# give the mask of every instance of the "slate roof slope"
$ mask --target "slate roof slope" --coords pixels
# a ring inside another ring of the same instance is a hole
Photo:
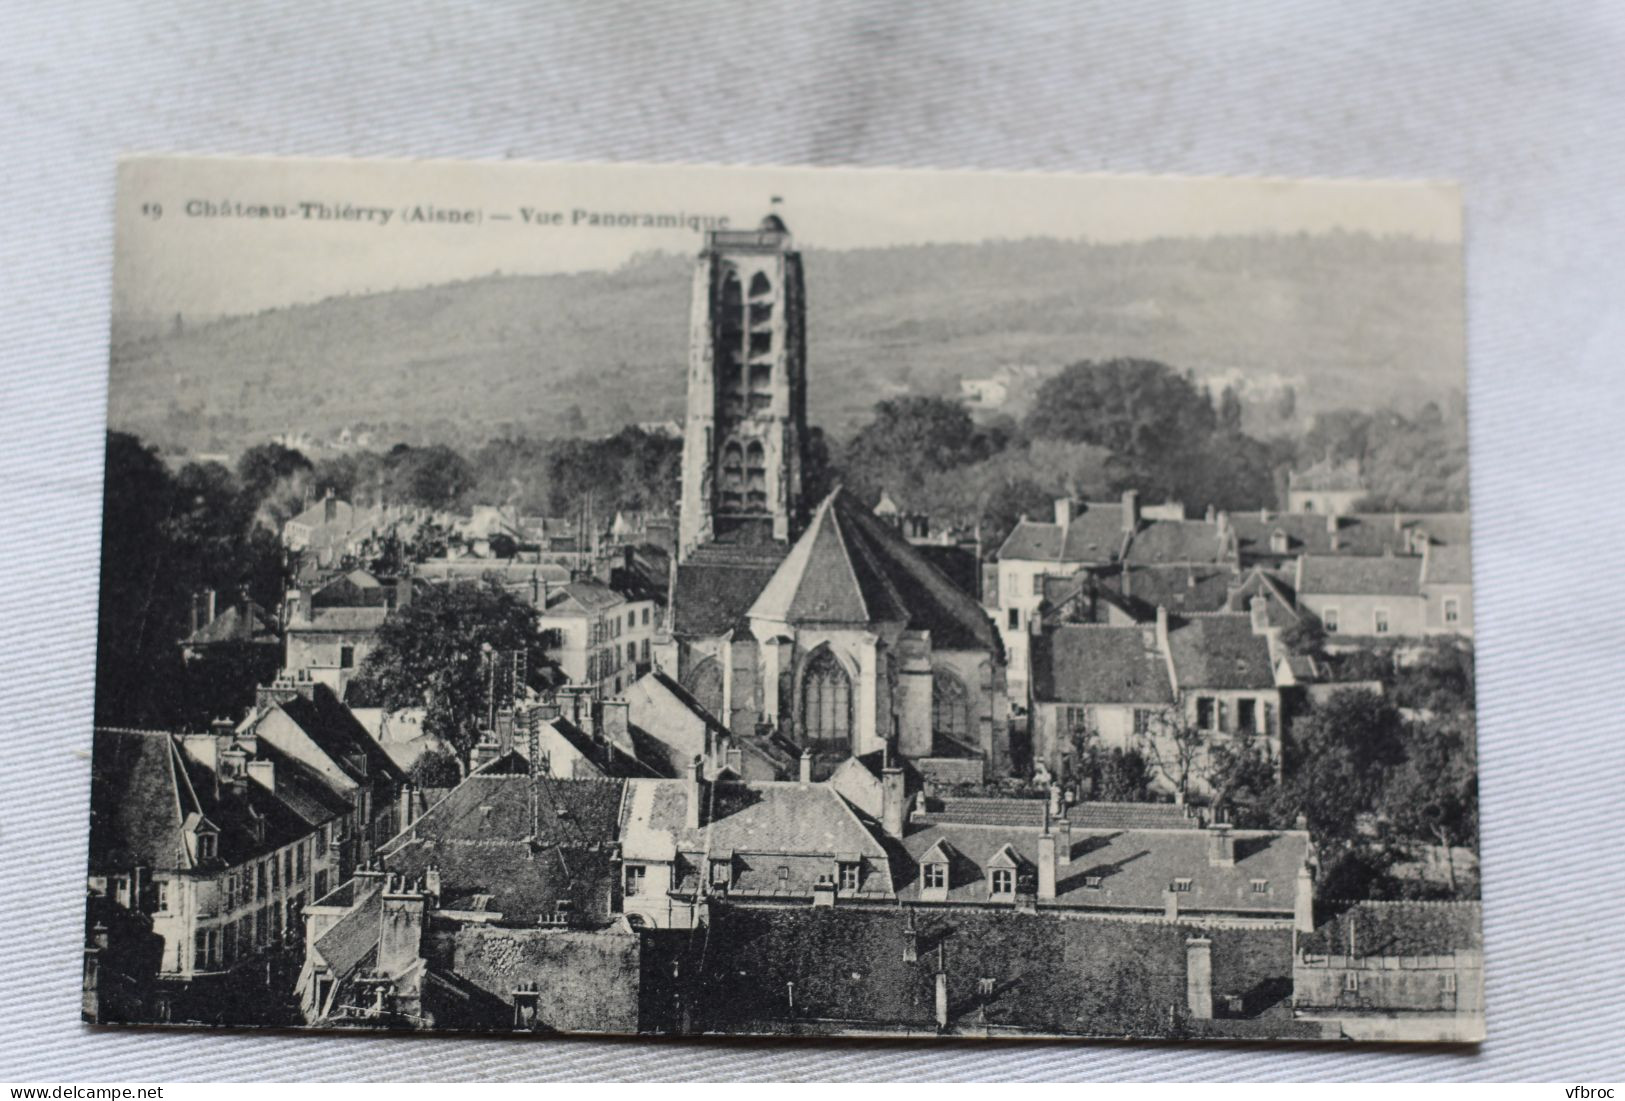
[[[1124,543],[1122,505],[1116,502],[1101,503],[1083,502],[1075,506],[1072,521],[1064,527],[1055,523],[1022,519],[1002,544],[997,556],[1000,560],[1060,562],[1083,564],[1103,564],[1118,560]]]
[[[1195,616],[1171,623],[1169,634],[1169,650],[1179,688],[1240,689],[1266,689],[1275,687],[1274,668],[1267,639],[1253,632],[1250,615],[1221,613]]]
[[[296,621],[290,624],[289,630],[296,632],[357,632],[375,630],[382,625],[391,611],[386,605],[352,607],[346,606],[320,607],[312,608],[309,621]]]
[[[1352,954],[1357,957],[1447,955],[1456,950],[1473,951],[1482,949],[1481,903],[1474,901],[1450,902],[1407,901],[1358,901],[1317,925],[1316,930],[1299,938],[1299,954],[1342,955]]]
[[[137,865],[166,869],[183,869],[190,866],[181,826],[186,816],[199,810],[199,803],[182,777],[180,750],[169,733],[99,728],[93,734],[90,845],[91,872],[113,871]]]
[[[166,732],[98,728],[93,736],[92,762],[91,866],[93,870],[126,870],[135,865],[168,870],[211,870],[234,866],[280,848],[310,833],[310,825],[285,802],[247,778],[235,785],[219,781],[212,769],[188,757],[175,738]],[[184,842],[189,823],[202,817],[218,831],[215,858],[201,862],[193,861]]]
[[[903,622],[909,629],[931,631],[934,647],[941,649],[991,649],[997,645],[997,634],[986,613],[974,598],[946,577],[921,554],[844,490],[838,488],[820,504],[811,522],[749,610],[750,617],[793,624]]]
[[[267,740],[257,742],[254,756],[272,763],[276,795],[296,814],[313,828],[351,812],[353,808],[349,799],[331,787],[319,773],[303,762],[283,752]]]
[[[377,883],[369,883],[370,889],[356,907],[342,917],[316,941],[316,951],[337,978],[348,976],[377,950],[381,932],[382,893]]]
[[[1032,637],[1030,655],[1034,700],[1046,702],[1167,704],[1175,700],[1165,660],[1157,647],[1155,628],[1136,626],[1119,627],[1095,624],[1064,624]]]
[[[275,704],[317,744],[357,780],[378,783],[400,783],[406,779],[403,771],[346,706],[324,684],[314,684],[309,695],[293,694]],[[365,774],[361,773],[349,758],[362,755],[366,762]]]
[[[587,614],[599,612],[626,602],[626,598],[608,586],[596,581],[578,579],[548,591],[545,611],[549,614]]]
[[[1300,560],[1296,581],[1298,594],[1415,596],[1420,592],[1421,558],[1416,556],[1353,557],[1305,555]]]
[[[1209,839],[1205,830],[1182,828],[1072,830],[1072,861],[1059,870],[1056,901],[1040,905],[1108,911],[1163,912],[1165,891],[1175,879],[1191,879],[1191,890],[1180,895],[1181,910],[1259,916],[1285,916],[1293,912],[1298,870],[1309,856],[1308,834],[1297,831],[1234,831],[1236,859],[1233,867],[1213,866],[1208,858]],[[986,906],[989,890],[981,869],[1007,844],[1029,865],[1038,865],[1040,828],[932,822],[911,828],[901,844],[906,857],[893,867],[898,896],[904,902],[919,901],[918,861],[933,845],[944,841],[965,858],[964,876],[956,871],[949,882],[948,901]],[[1251,881],[1264,880],[1266,889],[1255,893]],[[1090,876],[1099,878],[1098,886],[1090,886]]]
[[[1283,996],[1290,990],[1291,931],[1260,927],[1214,929],[1177,923],[1035,914],[883,909],[765,909],[713,904],[712,941],[730,946],[708,958],[700,1013],[707,1029],[730,1032],[791,1032],[838,1023],[851,1029],[935,1031],[935,976],[940,967],[947,976],[950,1029],[987,1027],[1036,1033],[1121,1037],[1167,1036],[1184,1016],[1187,938],[1202,936],[1211,940],[1214,993],[1240,996],[1255,1022],[1206,1022],[1199,1026],[1221,1032],[1226,1024],[1267,1024],[1272,1034],[1296,1034]],[[991,980],[992,994],[982,993],[982,980]],[[912,961],[905,958],[909,940],[916,951]],[[785,991],[794,983],[794,1010]]]

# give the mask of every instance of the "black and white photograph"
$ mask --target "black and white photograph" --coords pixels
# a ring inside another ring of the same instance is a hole
[[[118,168],[81,1012],[94,1025],[525,1035],[1477,1043],[1485,1036],[1462,201],[1451,183],[797,168],[149,156]]]

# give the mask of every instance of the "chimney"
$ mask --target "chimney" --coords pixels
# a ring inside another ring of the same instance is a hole
[[[1055,835],[1047,831],[1039,836],[1038,861],[1038,899],[1042,901],[1051,901],[1055,900],[1058,874],[1057,867],[1057,845]]]
[[[1216,511],[1215,506],[1210,503],[1207,508],[1205,514],[1205,521],[1211,524],[1216,521]]]
[[[248,777],[257,783],[269,793],[275,794],[276,790],[275,777],[275,767],[273,761],[258,759],[252,759],[247,762],[246,769]]]
[[[1211,941],[1203,936],[1187,939],[1186,970],[1187,1004],[1190,1015],[1193,1019],[1205,1020],[1213,1018],[1212,962]]]
[[[908,908],[905,912],[905,927],[903,933],[903,945],[902,958],[905,963],[912,963],[917,961],[918,955],[918,933],[913,921],[913,910]]]
[[[1055,524],[1061,527],[1064,531],[1070,524],[1073,513],[1073,501],[1069,498],[1055,498],[1054,503],[1054,510]]]
[[[1216,519],[1218,537],[1221,544],[1228,538],[1230,530],[1230,519],[1227,511],[1218,511]]]
[[[948,1025],[949,1013],[947,978],[939,957],[939,968],[935,977],[935,1014],[939,1030],[946,1030]]]
[[[1122,527],[1124,532],[1131,533],[1137,531],[1140,517],[1139,498],[1137,490],[1130,489],[1124,491],[1122,495]]]
[[[199,630],[197,593],[193,593],[190,600],[189,607],[189,626],[188,639]]]
[[[377,971],[391,977],[400,977],[420,961],[427,898],[416,884],[408,883],[405,878],[391,874],[382,893],[382,910],[380,918],[380,937],[377,950]]]
[[[813,893],[813,907],[834,907],[836,903],[836,883],[832,877],[822,877],[814,884]]]
[[[438,866],[430,863],[426,868],[424,874],[424,888],[427,893],[432,896],[437,904],[441,893],[441,879]]]
[[[337,517],[337,502],[334,497],[332,488],[330,486],[326,491],[324,499],[324,523],[331,524],[335,522]]]
[[[213,623],[217,616],[216,599],[216,591],[212,588],[205,590],[206,612],[205,626]]]
[[[900,839],[904,836],[908,817],[904,770],[899,765],[889,764],[882,770],[882,824],[886,833],[892,837]]]
[[[801,785],[805,786],[811,783],[813,759],[813,755],[810,748],[805,748],[799,759],[798,779]]]
[[[1179,897],[1177,892],[1170,886],[1163,891],[1164,907],[1164,919],[1170,921],[1179,921]]]
[[[729,745],[725,752],[726,767],[739,778],[744,779],[743,760],[742,748],[736,745]]]
[[[1294,929],[1300,933],[1312,933],[1315,927],[1314,912],[1314,876],[1309,866],[1306,862],[1298,869],[1295,896]]]
[[[1235,842],[1229,823],[1214,823],[1208,827],[1208,850],[1209,864],[1214,867],[1233,867],[1235,863]]]
[[[687,802],[685,826],[688,830],[698,830],[702,823],[702,803],[704,791],[703,763],[700,757],[696,756],[690,762],[687,769],[686,786]]]
[[[396,833],[403,831],[412,825],[414,818],[414,792],[411,784],[402,784],[398,796]],[[438,894],[438,887],[432,893]]]
[[[1059,817],[1052,827],[1056,839],[1057,867],[1065,867],[1070,865],[1072,852],[1072,830],[1070,820],[1064,816]]]
[[[1336,512],[1328,511],[1326,518],[1326,529],[1328,533],[1334,535],[1338,532],[1340,525],[1340,518]]]
[[[1167,653],[1168,647],[1168,615],[1166,607],[1159,604],[1156,609],[1156,624],[1155,628],[1157,645],[1161,652]]]
[[[1249,600],[1249,607],[1251,622],[1251,629],[1254,634],[1263,634],[1269,629],[1268,600],[1263,594],[1256,594]]]

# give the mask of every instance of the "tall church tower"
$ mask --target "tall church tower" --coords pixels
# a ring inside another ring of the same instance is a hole
[[[805,390],[805,304],[802,265],[787,227],[772,213],[754,230],[710,230],[694,274],[678,549],[679,563],[706,542],[789,544],[805,525],[802,496],[803,450],[806,433]]]

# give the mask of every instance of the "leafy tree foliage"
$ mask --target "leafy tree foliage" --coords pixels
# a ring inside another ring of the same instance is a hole
[[[1284,792],[1287,809],[1307,817],[1310,830],[1323,845],[1337,847],[1353,844],[1361,815],[1375,811],[1381,797],[1386,771],[1404,761],[1403,719],[1387,697],[1361,689],[1346,689],[1334,693],[1295,722],[1293,733],[1294,746]]]
[[[460,782],[463,776],[462,766],[456,753],[444,750],[431,750],[421,754],[408,771],[411,781],[418,789],[449,788]]]
[[[1197,386],[1191,374],[1181,375],[1159,362],[1135,359],[1116,359],[1101,363],[1079,361],[1041,384],[1036,401],[1023,426],[1030,437],[1074,440],[1094,444],[1133,459],[1145,459],[1186,447],[1191,440],[1204,438],[1215,430],[1217,419],[1209,396]]]
[[[931,396],[910,396],[878,402],[873,420],[858,432],[845,449],[843,466],[848,487],[873,501],[884,488],[894,492],[916,485],[926,477],[959,468],[978,461],[999,450],[1001,443],[981,431],[965,408],[958,402]]]
[[[526,667],[535,671],[545,661],[534,608],[492,580],[477,584],[423,586],[410,603],[392,612],[379,629],[376,644],[352,684],[357,695],[379,707],[425,706],[425,730],[447,742],[465,763],[487,715],[496,654],[523,651],[530,655]]]

